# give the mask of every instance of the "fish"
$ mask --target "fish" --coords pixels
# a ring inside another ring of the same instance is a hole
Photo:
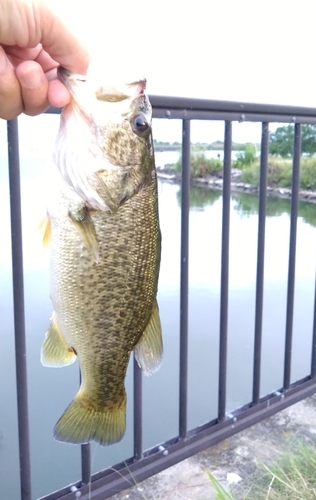
[[[83,444],[94,440],[104,447],[122,440],[126,426],[126,393],[124,383],[131,352],[146,375],[152,375],[161,365],[163,347],[157,295],[161,250],[161,233],[159,224],[157,182],[152,135],[152,109],[146,91],[146,80],[142,78],[133,79],[128,83],[110,82],[102,75],[76,75],[60,67],[57,76],[67,87],[71,96],[71,102],[63,108],[54,156],[57,175],[56,186],[52,185],[43,232],[45,243],[50,243],[50,294],[53,306],[53,313],[41,350],[41,361],[44,366],[57,367],[66,366],[79,359],[81,383],[77,394],[56,423],[53,433],[56,440],[74,444]]]

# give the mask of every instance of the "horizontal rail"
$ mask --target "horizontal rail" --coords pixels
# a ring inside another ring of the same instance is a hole
[[[210,120],[231,121],[246,122],[244,121],[257,122],[268,122],[316,124],[316,108],[267,104],[247,103],[231,101],[222,101],[166,96],[160,96],[153,95],[149,96],[153,109],[153,118],[191,120]],[[49,107],[48,113],[59,114],[60,108]]]
[[[174,438],[145,452],[142,459],[135,461],[131,458],[122,463],[98,473],[92,476],[91,490],[93,500],[103,500],[158,473],[175,464],[199,452],[224,440],[309,396],[316,392],[316,380],[304,380],[292,385],[286,392],[277,391],[264,398],[255,406],[248,405],[230,413],[228,418],[221,422],[213,421],[190,432],[185,439]],[[74,500],[74,495],[70,487],[76,487],[81,493],[80,500],[90,500],[89,486],[81,487],[80,481],[38,500]]]
[[[266,114],[283,116],[290,116],[294,117],[298,115],[313,118],[316,116],[316,108],[269,104],[251,103],[245,102],[231,101],[213,100],[190,98],[151,95],[150,100],[152,105],[155,110],[163,109],[192,110],[224,112],[233,112],[245,114]]]

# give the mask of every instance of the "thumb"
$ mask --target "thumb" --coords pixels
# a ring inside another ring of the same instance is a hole
[[[67,24],[58,13],[56,9],[54,9],[45,2],[41,2],[41,29],[42,31],[41,42],[44,49],[54,60],[67,69],[78,74],[86,74],[89,63],[89,55],[87,47],[79,40]]]

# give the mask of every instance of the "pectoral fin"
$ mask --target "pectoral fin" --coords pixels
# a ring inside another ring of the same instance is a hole
[[[161,329],[161,326],[157,301],[155,301],[151,317],[142,336],[134,349],[135,357],[139,365],[145,374],[146,375],[151,375],[159,369],[161,363],[163,348]]]
[[[69,211],[69,216],[84,243],[89,250],[96,263],[99,259],[99,252],[98,243],[97,239],[94,225],[88,210],[85,206],[76,213]]]
[[[99,170],[96,175],[98,179],[102,186],[102,192],[103,190],[102,196],[104,200],[106,205],[112,214],[116,212],[118,208],[118,204],[114,201],[110,191],[104,178],[103,173],[105,171]]]
[[[42,233],[42,238],[43,246],[45,247],[50,243],[51,239],[51,223],[48,214],[40,221],[39,228]]]
[[[73,363],[76,359],[76,355],[73,349],[67,345],[61,332],[57,322],[55,313],[53,313],[50,324],[43,343],[41,351],[41,361],[44,366],[55,367],[60,367],[69,365]]]

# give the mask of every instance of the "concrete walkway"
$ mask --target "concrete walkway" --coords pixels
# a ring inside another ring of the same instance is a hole
[[[254,475],[258,463],[268,463],[276,459],[279,454],[289,446],[290,438],[300,439],[307,443],[316,443],[316,394],[290,407],[213,447],[201,452],[131,488],[110,498],[114,500],[214,500],[211,483],[205,471],[209,471],[228,491],[234,481],[238,481],[238,487],[234,497],[239,499],[246,498],[247,492],[251,487],[251,479]]]

